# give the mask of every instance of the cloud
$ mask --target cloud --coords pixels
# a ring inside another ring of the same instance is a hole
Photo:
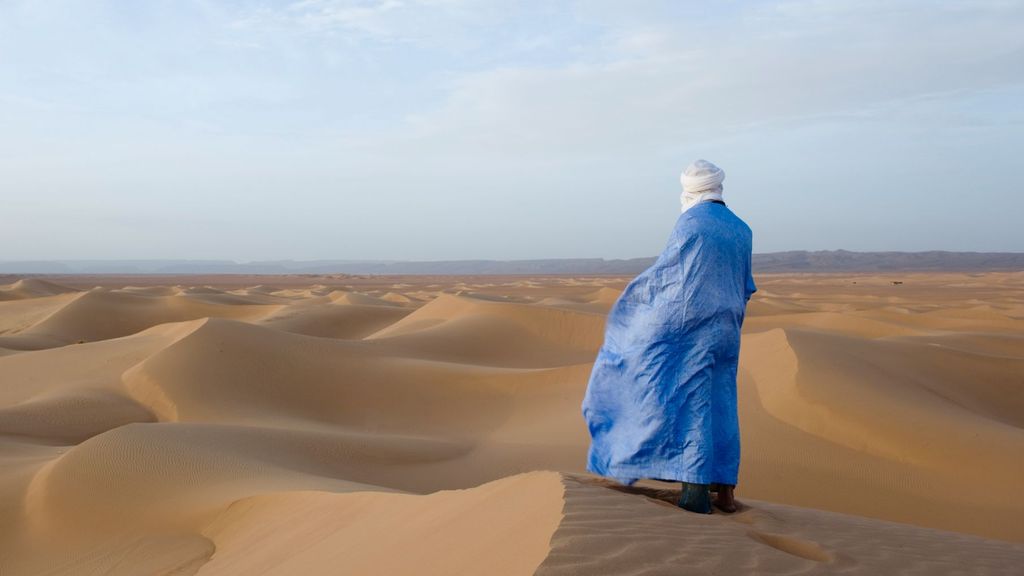
[[[528,155],[532,149],[562,154],[608,151],[618,153],[624,148],[664,146],[679,138],[709,138],[717,134],[824,117],[863,115],[886,105],[945,94],[982,91],[1024,82],[1024,10],[1019,3],[955,4],[935,10],[930,2],[848,2],[803,0],[765,6],[757,4],[713,23],[649,22],[642,27],[616,28],[613,14],[605,14],[607,30],[576,62],[560,67],[506,67],[467,74],[452,82],[446,106],[410,117],[410,127],[424,139],[442,139],[471,149],[486,140]]]
[[[832,248],[873,249],[1008,248],[1007,240],[987,239],[983,228],[952,241],[942,230],[958,225],[952,205],[960,192],[948,176],[970,177],[963,165],[991,158],[993,174],[983,182],[994,199],[1016,202],[1007,196],[1016,185],[1004,150],[1021,137],[1009,137],[1008,102],[1024,91],[1024,15],[1016,4],[954,5],[936,10],[929,3],[817,2],[805,0],[770,5],[750,4],[715,18],[644,20],[607,8],[584,24],[603,31],[574,52],[575,60],[559,65],[510,65],[465,73],[449,80],[443,104],[411,114],[395,131],[360,135],[346,143],[347,155],[379,190],[414,188],[430,192],[413,198],[417,216],[444,222],[445,202],[458,203],[474,214],[483,213],[485,203],[499,197],[505,218],[484,219],[490,230],[514,232],[517,222],[548,226],[560,249],[593,250],[602,255],[628,256],[648,253],[658,246],[663,232],[656,225],[674,202],[677,170],[696,155],[715,154],[731,165],[732,198],[758,214],[752,218],[761,228],[759,249]],[[879,170],[868,189],[848,178],[867,164]],[[811,212],[794,212],[783,207],[800,202]],[[584,206],[589,218],[565,219]],[[608,238],[601,230],[614,230],[630,239]],[[742,190],[759,190],[760,198],[744,197]],[[800,197],[808,190],[816,191],[812,201]],[[864,234],[869,221],[879,235]],[[991,212],[990,224],[1006,218]],[[927,212],[927,224],[913,221]],[[880,215],[880,204],[894,209]]]
[[[395,31],[389,23],[389,15],[405,6],[396,0],[385,0],[366,2],[327,0],[302,0],[277,8],[258,6],[247,9],[231,22],[231,27],[243,30],[262,30],[293,27],[309,32],[322,33],[339,30],[359,33],[370,38],[389,39],[394,36]]]
[[[229,25],[234,29],[264,33],[295,33],[323,39],[347,39],[352,42],[435,44],[452,38],[462,18],[474,19],[478,13],[470,9],[471,2],[467,0],[299,0],[279,6],[257,5],[243,8]]]

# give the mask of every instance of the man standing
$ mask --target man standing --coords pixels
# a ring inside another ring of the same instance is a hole
[[[738,473],[740,450],[736,395],[736,379],[741,329],[747,301],[756,289],[751,273],[752,234],[749,228],[722,201],[724,172],[712,163],[699,159],[682,173],[682,209],[666,247],[654,264],[628,284],[607,317],[605,340],[596,359],[582,407],[592,438],[586,469],[628,485],[643,477],[684,483],[679,506],[694,512],[711,513],[711,489],[718,493],[714,505],[727,513],[737,510],[733,495]]]

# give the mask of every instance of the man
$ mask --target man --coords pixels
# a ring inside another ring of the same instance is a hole
[[[751,273],[752,234],[749,228],[722,201],[724,172],[712,163],[699,159],[682,173],[682,209],[666,247],[654,264],[628,284],[607,317],[605,340],[596,358],[582,407],[592,438],[587,469],[629,485],[642,477],[684,483],[679,505],[693,512],[712,513],[711,490],[716,492],[715,506],[728,513],[736,510],[733,489],[737,481],[740,451],[736,396],[736,378],[741,329],[747,301],[756,289]]]

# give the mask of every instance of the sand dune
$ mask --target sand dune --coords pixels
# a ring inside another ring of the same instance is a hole
[[[59,295],[4,301],[0,301],[0,346],[15,350],[32,350],[55,347],[69,342],[66,338],[35,333],[31,333],[30,329],[81,296],[76,293],[67,293]]]
[[[333,302],[337,304],[346,304],[366,306],[396,306],[398,303],[371,295],[352,291],[333,291],[328,294],[328,298]]]
[[[500,302],[463,296],[442,295],[395,323],[369,336],[372,340],[383,340],[411,355],[427,355],[448,361],[520,367],[542,367],[590,362],[603,336],[604,317],[600,315],[545,308],[527,304]]]
[[[393,324],[410,313],[410,309],[387,305],[342,303],[338,304],[337,300],[328,300],[337,305],[330,306],[322,305],[323,299],[315,296],[280,309],[276,312],[259,320],[258,324],[287,332],[331,338],[360,339]]]
[[[989,367],[984,358],[944,358],[944,351],[924,345],[898,346],[840,336],[778,329],[751,337],[740,361],[745,373],[740,382],[740,393],[745,397],[744,415],[760,432],[743,445],[747,462],[743,476],[772,499],[889,519],[1019,538],[1017,521],[1024,508],[1017,494],[1024,468],[1021,460],[1007,457],[1024,444],[1024,429],[1004,422],[994,415],[1013,413],[1012,402],[1001,408],[993,395],[1001,386],[1012,387],[1018,370],[1012,365]],[[764,482],[781,457],[800,460],[800,466],[782,475],[781,481]],[[964,499],[950,497],[979,484],[986,488]],[[866,501],[851,503],[849,489],[861,494]],[[993,372],[1002,368],[1006,370],[993,379]]]
[[[75,292],[78,290],[45,280],[33,278],[25,278],[6,286],[0,286],[0,301],[7,300],[13,300],[51,296]]]
[[[583,473],[589,437],[578,411],[592,362],[603,335],[604,316],[628,278],[314,277],[240,287],[204,277],[168,285],[106,281],[71,287],[31,278],[0,288],[0,574],[524,574],[829,573],[1016,574],[1024,563],[1024,463],[1024,342],[1024,274],[986,274],[765,276],[748,312],[739,383],[744,457],[738,491],[747,506],[738,515],[695,516],[673,506],[677,487],[649,480],[628,489]]]
[[[561,520],[564,489],[557,472],[534,472],[489,482],[479,487],[458,491],[443,491],[424,496],[365,492],[357,494],[284,493],[255,497],[237,502],[203,532],[216,544],[217,554],[198,574],[294,574],[315,572],[326,563],[338,573],[359,574],[531,574],[547,555],[550,537]],[[293,529],[299,522],[306,527],[301,532]]]
[[[20,332],[24,335],[37,335],[58,339],[66,342],[103,340],[128,335],[158,324],[202,318],[211,316],[254,319],[277,310],[277,305],[211,301],[207,298],[210,294],[204,291],[198,298],[186,293],[173,296],[154,296],[112,291],[100,288],[79,294],[30,327]]]

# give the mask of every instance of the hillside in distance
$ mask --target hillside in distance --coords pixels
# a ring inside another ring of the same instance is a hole
[[[654,257],[626,259],[576,258],[519,260],[440,260],[436,261],[368,260],[287,260],[240,262],[228,260],[57,260],[35,261],[16,260],[0,261],[0,273],[5,274],[453,274],[457,275],[542,274],[637,274],[653,262]],[[759,273],[899,272],[976,272],[1024,270],[1024,252],[858,252],[837,250],[833,251],[795,251],[754,254],[754,270]]]

